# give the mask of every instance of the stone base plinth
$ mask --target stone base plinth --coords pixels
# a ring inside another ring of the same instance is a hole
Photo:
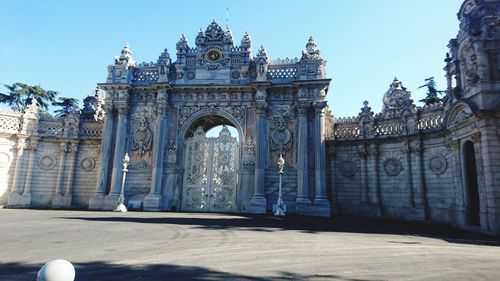
[[[88,208],[91,210],[102,210],[104,206],[104,201],[105,195],[101,193],[95,193],[89,200],[89,204]]]
[[[163,197],[159,194],[149,194],[144,198],[143,203],[143,209],[146,211],[161,211],[163,206]]]
[[[298,197],[296,198],[295,207],[295,213],[301,215],[309,215],[311,211],[311,201],[309,198],[305,197]]]
[[[8,200],[8,207],[13,208],[26,208],[30,207],[31,203],[31,195],[30,193],[26,194],[22,194],[22,195],[15,192],[9,195]]]
[[[72,200],[71,196],[67,195],[56,194],[52,200],[52,205],[51,203],[52,208],[68,208],[71,206],[71,202]]]
[[[267,205],[266,200],[264,196],[254,196],[251,198],[250,207],[248,211],[250,213],[261,214],[265,214],[267,210],[266,211]]]
[[[332,216],[331,215],[331,211],[330,202],[325,198],[318,198],[320,199],[315,199],[312,204],[311,211],[310,215],[328,217]]]
[[[119,196],[121,196],[117,193],[115,194],[110,194],[106,196],[105,195],[104,201],[103,210],[113,210],[118,206],[119,202]]]

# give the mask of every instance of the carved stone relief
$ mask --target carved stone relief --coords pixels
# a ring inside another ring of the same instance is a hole
[[[81,160],[80,166],[83,170],[88,172],[93,170],[95,166],[95,159],[92,157],[88,156]]]
[[[247,168],[251,168],[255,166],[255,141],[253,137],[249,136],[246,141],[244,146],[243,153],[242,162],[243,166]]]
[[[347,159],[349,160],[343,160],[340,164],[340,171],[341,175],[348,177],[351,177],[355,175],[357,170],[356,164],[353,160]]]
[[[134,133],[133,134],[133,144],[132,149],[138,151],[139,155],[143,156],[146,151],[150,151],[151,150],[152,140],[152,133],[148,126],[148,122],[146,118],[142,117],[139,121],[136,129]]]
[[[447,167],[447,161],[445,157],[441,155],[436,155],[431,158],[429,162],[429,167],[432,172],[437,175],[443,174],[446,171]]]
[[[461,55],[460,59],[463,72],[468,83],[473,85],[479,81],[479,77],[477,73],[478,71],[478,67],[479,65],[477,55],[474,50],[472,46],[468,44],[463,47],[461,51]]]
[[[291,142],[292,134],[288,128],[288,125],[286,119],[290,118],[290,114],[286,110],[282,108],[276,114],[273,119],[273,129],[271,133],[271,139],[272,141],[271,146],[271,150],[280,153],[284,153],[291,149]]]
[[[45,155],[41,157],[40,157],[38,161],[38,166],[43,170],[49,170],[53,169],[56,166],[57,162],[57,158],[52,155]]]
[[[228,113],[231,115],[239,122],[240,126],[244,127],[245,123],[246,115],[246,106],[236,105],[221,106],[219,105],[194,105],[192,106],[185,106],[179,107],[179,112],[180,110],[178,121],[178,127],[181,128],[188,118],[194,114],[200,111],[207,110],[210,112],[216,113],[218,111],[223,111]]]
[[[387,175],[392,176],[397,176],[402,170],[402,166],[401,161],[395,158],[388,158],[384,163],[384,169]]]
[[[458,124],[463,122],[473,116],[473,115],[469,108],[463,107],[453,113],[452,114],[450,124],[451,125]]]
[[[176,154],[177,148],[175,141],[172,139],[170,139],[166,147],[166,156],[165,163],[169,169],[175,167],[177,160]]]
[[[142,159],[138,159],[138,160],[132,162],[128,167],[131,169],[144,169],[149,168],[151,167],[148,162]]]

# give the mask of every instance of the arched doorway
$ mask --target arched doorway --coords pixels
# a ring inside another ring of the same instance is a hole
[[[182,193],[182,198],[181,209],[184,211],[207,212],[232,212],[236,211],[236,196],[238,180],[239,158],[239,140],[234,127],[231,131],[227,125],[217,126],[212,128],[198,124],[193,133],[192,129],[188,134],[185,141],[184,160],[185,166]]]
[[[468,225],[480,225],[480,207],[477,172],[475,152],[473,143],[470,141],[465,141],[463,148],[464,169],[466,188],[466,219]]]

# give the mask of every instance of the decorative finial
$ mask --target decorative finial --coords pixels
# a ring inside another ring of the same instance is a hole
[[[306,49],[302,51],[302,60],[310,61],[321,60],[320,51],[317,47],[317,45],[313,37],[311,35],[306,45]]]
[[[446,56],[444,60],[444,62],[449,63],[453,60],[448,52],[447,51]]]

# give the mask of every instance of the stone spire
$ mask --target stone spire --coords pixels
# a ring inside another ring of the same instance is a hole
[[[176,50],[177,48],[178,52],[185,51],[189,48],[186,37],[185,37],[184,33],[183,33],[180,38],[176,45]]]
[[[207,41],[222,41],[225,34],[225,33],[222,28],[216,21],[215,18],[210,25],[209,25],[205,31],[205,36]]]
[[[260,59],[265,59],[267,63],[268,58],[267,53],[267,52],[263,45],[262,44],[258,51],[256,58],[257,60]]]
[[[360,120],[364,120],[366,119],[370,120],[373,119],[374,113],[369,105],[369,103],[366,99],[363,103],[363,108],[362,106],[361,111],[358,115],[358,119]]]
[[[126,43],[123,48],[119,57],[114,57],[115,63],[115,65],[119,65],[134,66],[136,63],[132,56],[132,52],[130,48],[128,43]]]
[[[167,65],[170,64],[171,59],[167,49],[164,49],[164,50],[160,55],[157,62],[159,64],[163,64]]]
[[[204,33],[201,27],[200,29],[197,36],[196,37],[195,41],[197,46],[199,46],[199,45],[204,43],[206,38],[205,37]]]
[[[229,27],[230,26],[226,26],[226,30],[224,36],[224,42],[231,43],[233,43],[233,38],[232,33]]]
[[[243,48],[247,49],[248,51],[251,47],[251,39],[248,33],[247,34],[246,30],[241,41],[241,42],[240,46]]]

